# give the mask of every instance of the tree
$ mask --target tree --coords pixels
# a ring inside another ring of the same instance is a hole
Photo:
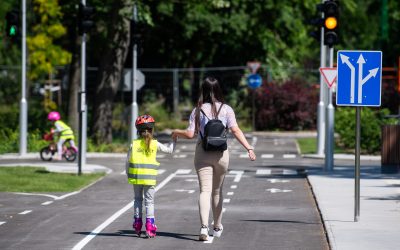
[[[55,40],[60,38],[66,33],[66,29],[62,25],[60,21],[62,14],[57,0],[33,0],[35,15],[36,13],[36,22],[33,26],[31,35],[27,37],[27,45],[29,52],[29,60],[30,70],[28,74],[29,79],[34,80],[48,76],[50,78],[56,71],[55,65],[56,66],[69,64],[71,60],[71,54],[60,46],[55,44]],[[45,106],[46,112],[57,108],[56,106],[51,104]]]

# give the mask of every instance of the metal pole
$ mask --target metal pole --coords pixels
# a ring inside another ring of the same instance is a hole
[[[178,69],[174,69],[173,72],[173,110],[175,114],[175,117],[177,117],[178,113],[179,95],[179,84],[178,73]]]
[[[253,89],[252,90],[252,130],[255,131],[256,131],[255,120],[255,91],[257,90]]]
[[[334,108],[332,102],[332,88],[328,88],[328,104],[326,108],[326,134],[325,155],[325,170],[328,171],[332,171],[333,169],[334,160],[333,156],[334,146]],[[333,59],[334,55],[333,51],[333,47],[329,49],[329,67],[333,67]]]
[[[323,155],[324,153],[325,135],[325,116],[326,90],[327,88],[323,78],[321,74],[320,76],[320,100],[318,104],[317,113],[317,154],[319,155]],[[325,28],[321,27],[321,31],[320,56],[320,67],[325,67],[326,65],[326,47],[324,44],[324,29]],[[324,18],[324,14],[322,11],[321,17]],[[320,1],[324,4],[324,0]]]
[[[79,157],[78,164],[78,175],[81,175],[82,169],[86,163],[86,154],[87,132],[87,114],[86,109],[87,111],[86,98],[86,33],[83,33],[82,37],[81,46],[81,79],[80,102],[80,111],[79,118],[80,122],[79,127],[79,150],[78,159]],[[86,5],[86,0],[82,0],[81,4]]]
[[[361,107],[357,106],[356,109],[356,138],[355,159],[355,197],[354,218],[354,222],[355,222],[359,221],[360,209],[360,129]]]
[[[137,72],[136,74],[137,66],[137,45],[133,38],[133,34],[132,32],[131,38],[134,43],[133,48],[133,52],[132,73],[132,94],[133,98],[131,106],[131,119],[130,125],[131,129],[129,130],[131,131],[130,136],[130,141],[137,139],[137,130],[134,123],[135,120],[138,116],[137,92]],[[136,24],[137,18],[137,9],[136,4],[134,4],[133,9],[133,20]],[[135,28],[134,30],[133,28],[133,32],[136,32]]]
[[[26,155],[27,151],[27,126],[28,120],[27,115],[27,111],[26,88],[26,0],[22,0],[22,68],[21,89],[20,112],[20,147],[19,154],[22,156]]]

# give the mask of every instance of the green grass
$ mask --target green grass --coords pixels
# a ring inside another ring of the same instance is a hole
[[[55,173],[47,171],[45,168],[39,167],[32,167],[24,166],[22,167],[0,167],[0,192],[25,192],[29,193],[40,192],[69,192],[76,191],[95,181],[106,174],[105,173],[85,174],[80,175],[67,173]]]
[[[300,148],[301,154],[316,154],[317,152],[317,138],[297,138],[297,142],[298,142]],[[348,153],[352,151],[347,149],[345,149],[339,146],[335,143],[335,146],[334,153]]]

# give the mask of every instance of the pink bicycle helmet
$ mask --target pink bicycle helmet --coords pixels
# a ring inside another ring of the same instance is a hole
[[[47,118],[49,119],[47,120],[54,121],[60,120],[61,117],[59,112],[55,111],[53,111],[49,113]]]

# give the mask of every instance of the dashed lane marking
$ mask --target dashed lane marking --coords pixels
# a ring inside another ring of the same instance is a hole
[[[223,203],[229,203],[230,201],[230,199],[226,198],[227,199],[223,199]]]
[[[32,212],[32,210],[26,210],[17,214],[23,215],[28,214]]]
[[[288,192],[292,192],[292,190],[281,189],[273,188],[269,188],[271,189],[266,189],[266,191],[268,191],[272,193],[283,193],[281,192],[285,193]]]
[[[235,174],[236,175],[233,181],[235,182],[239,182],[244,172],[245,171],[232,170],[228,172],[231,174]]]
[[[236,189],[237,187],[237,185],[231,185],[230,188],[232,189]]]
[[[261,157],[263,159],[270,159],[274,158],[274,154],[262,154]]]
[[[54,202],[52,201],[47,201],[45,202],[44,202],[40,205],[48,205]]]
[[[256,175],[270,175],[272,174],[272,170],[270,169],[259,169],[256,171]]]
[[[283,158],[288,159],[296,158],[296,155],[294,154],[283,154]]]
[[[188,174],[193,170],[189,169],[178,169],[176,172],[176,174]]]
[[[229,196],[231,196],[235,193],[233,192],[227,192],[228,197]]]
[[[286,180],[276,179],[268,179],[268,182],[273,183],[286,183],[290,182],[290,180]]]
[[[166,156],[167,155],[161,154],[157,154],[156,158],[165,158]]]
[[[0,221],[0,225],[2,225],[6,223],[5,221]]]
[[[298,174],[296,170],[294,170],[284,169],[283,171],[283,175],[297,175]]]

